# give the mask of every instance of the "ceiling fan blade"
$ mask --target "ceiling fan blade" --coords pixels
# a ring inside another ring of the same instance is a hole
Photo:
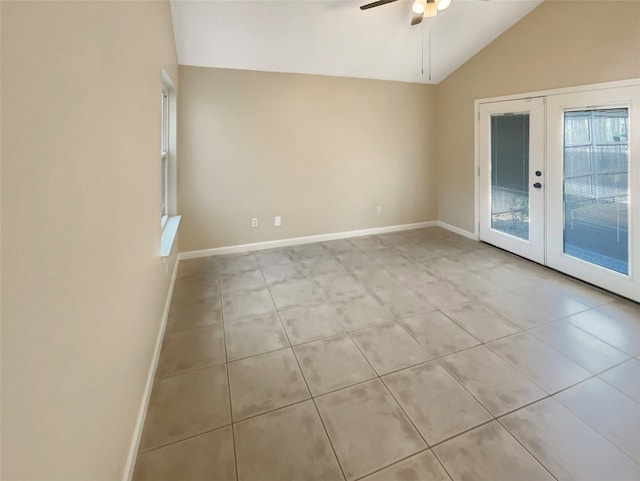
[[[416,25],[422,22],[423,18],[423,14],[417,14],[414,12],[412,12],[411,26],[412,25]]]
[[[376,7],[397,1],[398,0],[377,0],[377,1],[361,6],[360,7],[361,10],[364,10]]]

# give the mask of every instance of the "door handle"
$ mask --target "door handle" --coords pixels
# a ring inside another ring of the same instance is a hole
[[[538,182],[537,182],[533,184],[533,187],[537,189],[540,189],[542,186],[542,184]]]

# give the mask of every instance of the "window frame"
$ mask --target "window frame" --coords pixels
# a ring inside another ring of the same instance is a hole
[[[161,96],[161,147],[160,151],[161,183],[161,228],[164,228],[169,217],[169,147],[170,121],[169,90],[163,81]]]

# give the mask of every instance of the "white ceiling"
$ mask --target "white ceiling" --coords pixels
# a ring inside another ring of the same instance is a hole
[[[404,0],[363,11],[357,7],[370,1],[336,0],[261,0],[255,1],[233,0],[172,0],[171,5],[178,58],[181,65],[282,72],[301,73],[437,84],[539,4],[543,0],[454,0],[448,9],[416,26],[410,26],[410,1]],[[429,30],[431,30],[431,82],[429,78]]]

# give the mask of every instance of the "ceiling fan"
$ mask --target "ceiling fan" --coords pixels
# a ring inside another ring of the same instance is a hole
[[[415,25],[421,23],[424,17],[432,17],[436,16],[438,12],[447,9],[451,3],[451,0],[414,0],[411,7],[412,13],[411,25]],[[371,3],[361,6],[360,7],[361,10],[365,10],[397,1],[398,0],[378,0]]]

